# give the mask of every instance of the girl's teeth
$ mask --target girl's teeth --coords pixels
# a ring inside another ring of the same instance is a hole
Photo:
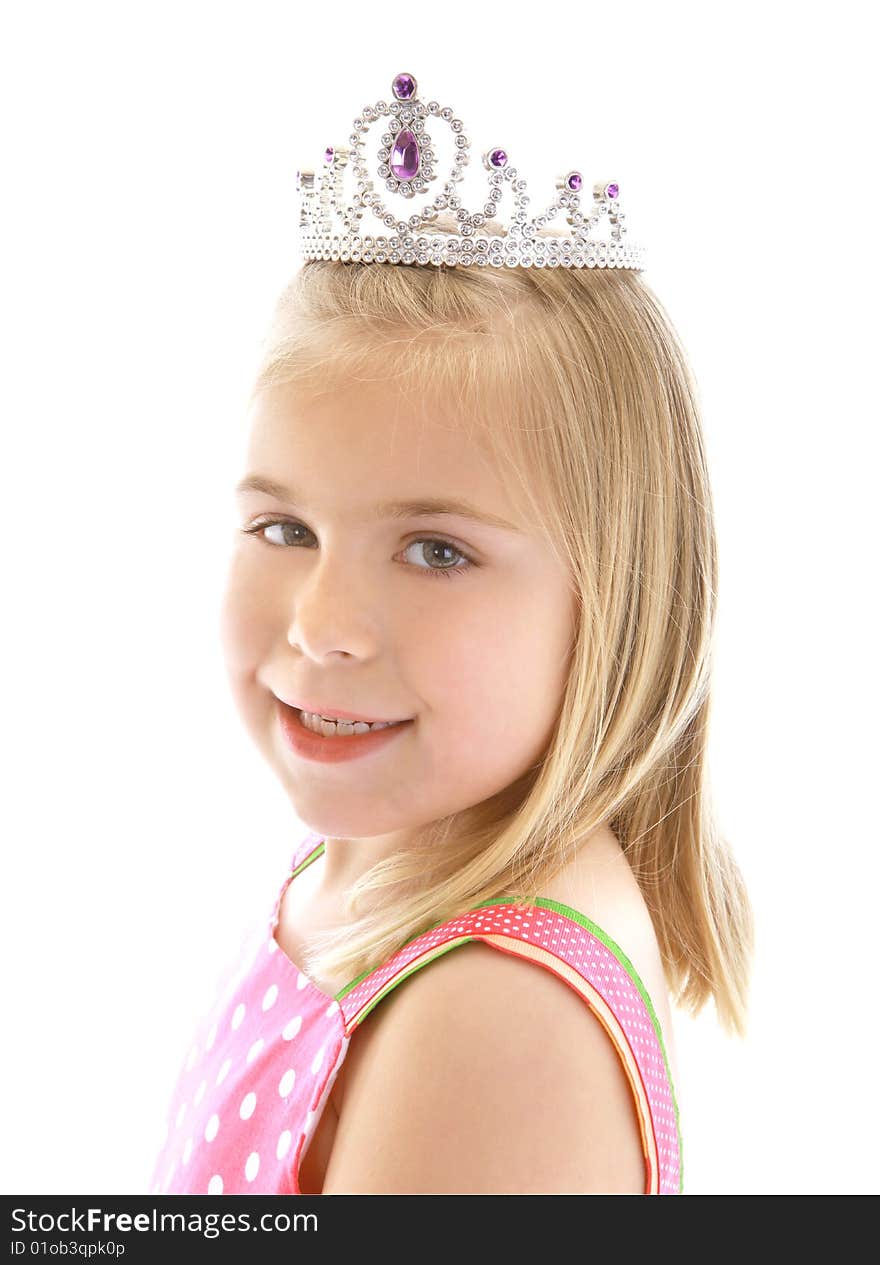
[[[324,736],[343,736],[368,732],[372,730],[385,728],[400,722],[379,722],[369,723],[363,722],[329,721],[322,717],[302,711],[300,715],[301,723],[307,728]]]

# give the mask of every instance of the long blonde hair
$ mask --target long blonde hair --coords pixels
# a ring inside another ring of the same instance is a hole
[[[321,260],[306,263],[282,293],[260,355],[252,396],[272,385],[294,384],[305,393],[325,394],[341,381],[391,382],[422,402],[433,398],[489,446],[502,477],[568,570],[579,616],[557,726],[541,762],[485,803],[432,824],[416,848],[373,865],[348,891],[349,921],[311,939],[302,964],[314,977],[353,979],[373,969],[423,930],[498,895],[528,902],[599,826],[606,822],[619,839],[651,913],[673,1001],[696,1015],[711,996],[723,1028],[744,1037],[753,937],[752,911],[742,876],[713,815],[706,769],[718,566],[712,504],[695,384],[671,320],[638,273],[614,269],[413,266]],[[440,218],[431,231],[456,231]]]

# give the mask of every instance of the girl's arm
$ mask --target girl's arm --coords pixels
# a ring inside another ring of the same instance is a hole
[[[646,1183],[645,1163],[632,1093],[615,1047],[596,1016],[568,985],[549,970],[475,941],[446,953],[399,985],[355,1030],[346,1060],[341,1112],[322,1193],[644,1193]]]

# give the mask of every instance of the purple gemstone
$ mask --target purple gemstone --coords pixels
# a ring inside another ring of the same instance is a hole
[[[619,187],[616,183],[612,183],[606,186],[606,193],[609,199],[617,199],[619,192]]]
[[[415,135],[410,129],[402,129],[396,137],[390,159],[390,167],[395,177],[403,181],[409,181],[418,173],[420,165],[420,151]]]
[[[493,149],[489,156],[489,161],[493,166],[501,168],[505,166],[507,162],[507,155],[505,151],[500,148]]]
[[[579,191],[581,188],[583,183],[581,174],[577,172],[572,172],[568,177],[567,182],[568,188],[574,191]]]
[[[402,100],[409,100],[414,94],[416,85],[413,77],[406,73],[402,73],[396,76],[392,84],[392,90],[397,99]]]
[[[334,150],[332,147],[328,147],[325,151],[324,156],[324,161],[328,164],[332,163],[334,154]]]

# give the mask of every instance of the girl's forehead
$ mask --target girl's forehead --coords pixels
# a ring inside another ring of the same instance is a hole
[[[498,465],[487,427],[473,422],[444,401],[430,401],[382,384],[356,383],[314,397],[292,389],[263,392],[255,401],[249,416],[248,444],[250,460],[294,465],[335,466],[341,458],[349,467],[421,468],[429,472],[444,467],[460,470],[473,465],[489,478]]]
[[[347,503],[361,505],[383,502],[398,504],[434,501],[468,506],[500,528],[522,532],[529,517],[480,427],[472,426],[443,408],[430,408],[424,400],[415,407],[398,393],[373,389],[336,392],[315,400],[278,392],[260,401],[252,411],[247,460],[247,476],[257,476],[252,486],[276,484],[280,498],[299,504]]]
[[[294,383],[281,384],[263,389],[254,398],[251,413],[253,421],[278,424],[293,423],[315,424],[321,422],[328,426],[341,422],[355,414],[377,425],[406,419],[413,423],[459,429],[466,420],[462,404],[435,391],[430,394],[416,383],[407,380],[355,378],[316,386]]]

